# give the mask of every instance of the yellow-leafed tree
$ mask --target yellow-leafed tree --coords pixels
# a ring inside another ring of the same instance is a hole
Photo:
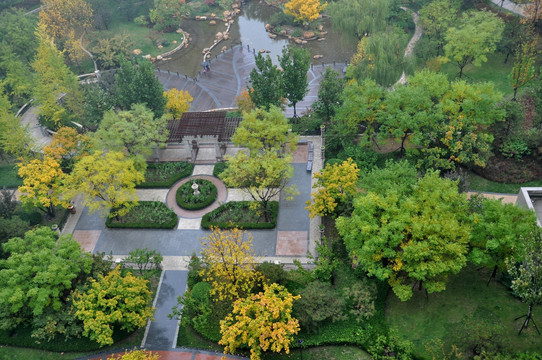
[[[131,208],[137,204],[137,198],[135,194],[135,185],[144,181],[144,174],[136,168],[135,159],[127,157],[121,152],[108,151],[110,152],[97,152],[83,157],[76,163],[72,172],[66,182],[69,186],[66,192],[69,195],[75,195],[80,192],[83,196],[83,204],[89,207],[90,212],[100,211],[105,216],[110,209],[109,217],[116,217],[125,215]]]
[[[62,127],[53,135],[53,139],[51,143],[43,149],[46,156],[50,156],[59,160],[63,158],[68,159],[77,158],[83,155],[87,155],[90,148],[90,139],[87,135],[79,134],[75,129],[68,127]]]
[[[91,279],[90,288],[85,292],[75,291],[73,298],[73,303],[76,310],[75,316],[83,321],[84,335],[95,341],[102,346],[113,344],[113,331],[115,327],[127,331],[133,331],[146,325],[148,319],[153,317],[154,310],[150,304],[152,294],[148,287],[148,280],[136,277],[129,272],[123,275],[118,267],[105,276],[100,275],[98,280]]]
[[[63,181],[66,176],[62,170],[58,161],[54,158],[46,155],[43,160],[35,159],[28,162],[20,164],[18,174],[23,180],[23,185],[19,187],[22,202],[36,206],[45,208],[48,216],[54,217],[55,213],[55,206],[61,205],[67,207],[69,202],[61,198],[61,189]]]
[[[41,0],[44,9],[39,13],[39,23],[44,25],[47,33],[54,38],[55,42],[66,52],[71,60],[76,61],[81,60],[85,55],[79,44],[79,39],[84,32],[92,27],[93,19],[93,14],[92,7],[84,0]]]
[[[264,292],[237,300],[234,304],[232,312],[220,323],[222,338],[218,343],[225,346],[224,353],[234,353],[240,345],[247,345],[251,350],[251,360],[260,360],[262,352],[269,350],[276,352],[284,351],[288,353],[292,338],[300,329],[298,320],[292,317],[292,306],[294,301],[300,298],[289,293],[283,286],[276,284],[264,285]]]
[[[293,16],[307,26],[311,22],[317,19],[320,14],[327,6],[327,2],[321,3],[320,0],[291,0],[285,4],[285,8],[284,12],[289,15]]]
[[[327,164],[321,172],[314,174],[314,178],[318,181],[312,186],[318,190],[311,194],[312,200],[308,200],[306,209],[309,210],[311,218],[317,216],[324,216],[329,214],[333,214],[339,204],[347,200],[348,197],[352,197],[357,191],[356,183],[359,177],[359,169],[356,163],[350,158],[340,164],[338,163],[331,165]]]
[[[191,104],[194,99],[193,98],[188,91],[182,90],[178,90],[174,88],[164,92],[164,97],[168,100],[165,107],[167,112],[171,115],[173,119],[177,119],[181,117],[181,115],[189,109]]]
[[[258,278],[258,274],[255,270],[256,263],[253,249],[252,248],[252,236],[247,233],[247,239],[243,239],[245,233],[239,229],[223,230],[214,227],[213,230],[207,237],[202,239],[202,250],[203,260],[206,265],[205,269],[201,271],[204,281],[209,282],[212,287],[210,294],[215,296],[215,300],[230,300],[232,301],[244,296],[250,292]]]
[[[158,360],[161,358],[160,357],[159,353],[155,352],[154,353],[149,351],[143,350],[132,350],[134,351],[129,351],[119,357],[115,357],[112,359],[121,360]]]

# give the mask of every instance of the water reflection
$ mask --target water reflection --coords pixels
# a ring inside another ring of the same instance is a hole
[[[230,30],[230,39],[222,42],[213,49],[213,58],[218,55],[224,46],[228,48],[241,42],[244,46],[249,45],[251,49],[268,51],[274,63],[278,63],[277,56],[281,54],[284,45],[300,46],[308,49],[311,55],[311,61],[315,64],[348,61],[356,49],[356,43],[347,42],[339,31],[333,30],[327,18],[324,22],[324,28],[328,33],[325,41],[311,41],[306,44],[298,45],[283,37],[271,39],[265,29],[265,25],[271,15],[279,10],[254,0],[244,3],[240,17],[236,18]],[[216,33],[226,30],[225,22],[217,22],[216,26],[209,25],[208,21],[184,20],[181,26],[185,31],[190,33],[193,40],[188,47],[172,55],[170,60],[157,63],[156,66],[161,69],[173,71],[195,77],[201,69],[202,55],[201,50],[213,44]],[[322,55],[323,58],[316,60],[312,59],[313,55]]]

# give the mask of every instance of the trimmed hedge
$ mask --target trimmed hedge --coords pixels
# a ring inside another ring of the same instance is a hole
[[[217,198],[217,188],[211,181],[203,179],[195,179],[195,180],[187,182],[178,188],[176,194],[176,203],[182,208],[188,210],[197,210],[202,209],[212,204]],[[200,195],[193,195],[193,190],[191,187],[194,182],[198,184],[199,186]]]
[[[37,349],[59,352],[83,352],[101,350],[105,350],[98,343],[85,337],[77,338],[72,338],[68,340],[59,337],[49,341],[38,341],[34,338],[31,337],[32,328],[19,327],[11,331],[4,330],[0,331],[0,344],[4,345]],[[119,330],[115,330],[113,333],[113,338],[115,343],[124,339],[134,333],[129,333]]]
[[[120,217],[120,221],[118,221],[114,218],[107,218],[106,222],[106,226],[110,228],[137,228],[160,229],[171,229],[175,228],[178,222],[178,216],[163,203],[158,201],[141,201],[138,205],[134,207],[124,216]]]
[[[202,219],[201,225],[203,229],[209,229],[212,227],[217,227],[223,229],[239,228],[246,229],[272,229],[276,227],[279,206],[277,201],[271,201],[268,203],[271,213],[271,222],[264,222],[263,216],[257,216],[257,212],[250,208],[251,201],[234,201],[223,204],[218,208],[204,215]]]
[[[214,167],[213,170],[213,175],[216,177],[220,178],[221,173],[227,168],[227,162],[217,162]]]
[[[148,164],[145,176],[145,182],[137,185],[137,188],[168,188],[181,179],[191,176],[195,164],[183,161],[173,162],[150,163]]]

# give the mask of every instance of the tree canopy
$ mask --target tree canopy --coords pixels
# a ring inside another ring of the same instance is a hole
[[[46,227],[42,227],[28,231],[23,238],[13,238],[3,245],[4,251],[10,255],[6,260],[0,260],[0,282],[2,286],[0,290],[0,329],[10,329],[34,317],[40,315],[49,308],[57,311],[63,306],[67,296],[72,291],[73,281],[81,274],[87,274],[91,271],[92,258],[88,253],[84,253],[77,242],[69,235],[58,237],[57,233]]]
[[[296,104],[304,98],[308,91],[307,73],[310,67],[310,54],[308,50],[295,47],[290,48],[285,46],[282,50],[282,56],[279,56],[279,62],[282,68],[283,89],[284,97],[289,100],[294,109],[294,117],[297,117],[296,108]]]
[[[260,360],[262,352],[268,351],[279,352],[283,350],[288,354],[293,337],[299,330],[299,322],[291,316],[293,302],[300,296],[292,296],[283,286],[276,284],[264,285],[264,291],[238,300],[234,304],[232,313],[226,316],[220,323],[222,338],[218,344],[225,345],[224,353],[234,353],[242,345],[247,345],[251,351],[251,360]]]
[[[327,6],[327,2],[322,3],[320,0],[291,0],[284,4],[284,12],[295,17],[299,21],[306,25],[313,21],[317,19],[320,14]]]
[[[267,110],[272,106],[280,107],[284,104],[283,87],[282,83],[283,81],[281,72],[276,65],[273,65],[270,56],[265,57],[259,53],[255,57],[256,67],[250,73],[250,81],[249,94],[250,98],[256,107],[261,107]]]
[[[438,172],[429,171],[410,188],[394,188],[391,183],[388,190],[380,193],[371,191],[359,194],[354,200],[354,211],[350,217],[339,217],[336,222],[337,228],[344,241],[353,263],[367,271],[369,275],[388,282],[395,294],[403,301],[409,300],[413,293],[413,282],[423,285],[428,293],[439,292],[445,290],[447,275],[457,273],[465,266],[470,232],[470,228],[466,214],[467,201],[464,195],[458,193],[457,184],[449,180],[441,179]]]

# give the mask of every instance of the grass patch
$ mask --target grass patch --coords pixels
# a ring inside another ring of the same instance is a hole
[[[178,219],[177,215],[163,203],[158,201],[141,201],[126,214],[118,219],[114,217],[106,219],[106,226],[110,228],[141,228],[164,229],[173,229],[177,225]]]
[[[510,58],[507,64],[504,64],[505,55],[500,53],[496,53],[488,55],[488,61],[480,67],[476,67],[471,64],[467,65],[464,69],[463,79],[471,83],[480,82],[493,82],[496,90],[501,92],[505,96],[512,95],[513,91],[508,78],[513,66],[513,58]],[[445,73],[450,81],[458,80],[459,68],[452,63],[448,63],[441,66],[441,72]]]
[[[148,164],[145,175],[145,182],[136,186],[139,188],[169,188],[176,182],[191,175],[195,164],[183,161],[178,162],[172,162],[150,163]]]
[[[521,187],[542,187],[542,180],[537,180],[524,183],[520,184],[508,183],[500,183],[488,180],[470,171],[468,176],[469,180],[469,187],[471,190],[485,192],[503,193],[512,194],[518,194]]]
[[[216,209],[204,215],[201,224],[202,228],[209,229],[213,226],[223,229],[237,228],[246,229],[271,229],[276,227],[276,225],[278,214],[278,201],[270,201],[268,204],[271,215],[271,219],[268,223],[261,212],[253,209],[250,206],[252,202],[250,201],[233,201],[222,205]]]
[[[271,353],[262,355],[262,359],[267,360],[283,359],[300,360],[315,360],[330,359],[353,360],[368,360],[372,359],[368,353],[359,348],[351,346],[326,346],[324,347],[318,347],[303,349],[304,350],[296,349],[291,350],[290,354],[281,353],[277,354]]]
[[[176,202],[181,208],[189,210],[197,210],[202,209],[212,204],[217,199],[217,188],[211,181],[203,179],[195,179],[195,180],[187,182],[178,188],[176,194]],[[194,183],[198,185],[199,195],[194,195],[194,191],[192,187]]]
[[[58,360],[60,356],[63,359],[75,359],[81,357],[85,355],[84,353],[65,353],[61,355],[58,353],[41,350],[22,348],[7,346],[0,346],[0,359],[5,360]]]
[[[16,165],[0,165],[0,188],[4,187],[9,188],[15,188],[19,186],[23,185],[23,180],[17,174],[18,170]]]
[[[389,326],[398,329],[400,335],[413,342],[415,347],[415,355],[425,359],[430,358],[424,347],[425,343],[432,339],[440,339],[447,345],[451,345],[457,330],[457,326],[463,319],[475,316],[479,319],[493,321],[503,326],[502,336],[505,341],[501,345],[504,349],[512,352],[521,351],[535,351],[540,350],[540,337],[532,325],[518,337],[518,331],[521,325],[521,320],[514,321],[515,318],[526,313],[528,306],[512,295],[507,288],[495,280],[486,288],[486,282],[490,274],[488,270],[477,271],[472,265],[462,270],[460,274],[450,277],[445,292],[430,294],[427,298],[423,292],[415,292],[413,297],[407,302],[401,302],[391,291],[388,297],[386,312],[386,319]],[[533,311],[538,323],[542,322],[542,313],[539,306]],[[465,344],[456,343],[460,351],[465,352]]]

